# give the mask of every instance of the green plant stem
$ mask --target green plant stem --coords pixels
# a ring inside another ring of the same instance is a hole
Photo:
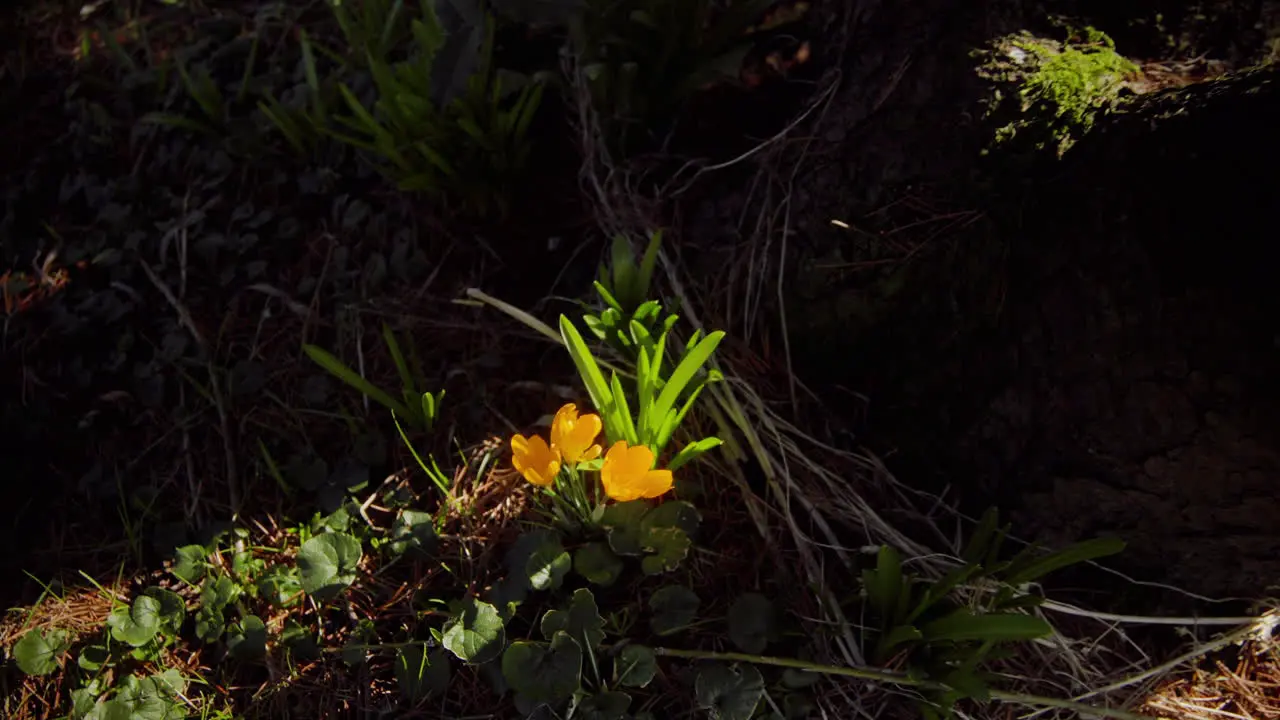
[[[809,672],[855,678],[869,681],[910,686],[926,690],[950,690],[949,686],[933,681],[915,679],[901,673],[864,667],[848,667],[824,665],[797,659],[728,652],[714,652],[653,647],[655,655],[669,657],[737,662],[792,668]],[[1118,720],[1152,720],[1152,717],[1118,709],[1104,708],[1062,699],[1007,692],[992,689],[990,693],[991,699],[1030,706],[1051,707],[1072,710],[1085,715],[1114,718]]]

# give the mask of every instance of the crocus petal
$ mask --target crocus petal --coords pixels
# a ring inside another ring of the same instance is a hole
[[[641,498],[650,499],[659,497],[672,489],[674,480],[671,470],[659,469],[649,471],[643,475],[636,488]]]
[[[518,434],[513,436],[511,441],[513,466],[531,483],[545,487],[551,485],[560,467],[560,457],[558,452],[549,446],[541,436],[525,437]]]
[[[592,459],[598,456],[600,449],[593,443],[602,430],[602,420],[597,414],[578,415],[576,405],[570,403],[565,405],[557,412],[552,424],[551,436],[552,446],[560,452],[565,462],[572,464]]]
[[[644,498],[656,498],[672,488],[673,478],[669,470],[651,470],[654,458],[652,451],[646,446],[629,447],[624,441],[619,441],[610,448],[601,467],[601,481],[606,494],[612,499],[622,502]]]

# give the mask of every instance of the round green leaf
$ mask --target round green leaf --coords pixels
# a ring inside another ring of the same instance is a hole
[[[608,530],[608,544],[616,554],[627,556],[637,556],[643,553],[641,522],[643,517],[649,510],[649,504],[642,500],[636,500],[627,502],[617,503],[606,506],[599,523]]]
[[[640,645],[625,645],[614,659],[614,670],[615,682],[621,686],[641,688],[646,687],[652,680],[656,673],[656,658],[652,650],[648,647]]]
[[[179,697],[186,691],[186,680],[175,670],[168,671],[142,679],[132,676],[126,676],[121,683],[115,697],[95,708],[91,716],[95,720],[168,720],[185,716],[187,708]]]
[[[600,614],[592,593],[587,588],[580,588],[574,592],[567,610],[551,610],[544,614],[541,623],[541,630],[544,637],[550,640],[558,633],[565,632],[583,648],[598,648],[604,641],[604,621]]]
[[[730,639],[744,652],[752,654],[761,654],[770,642],[776,639],[776,613],[773,603],[760,593],[746,593],[736,599],[729,610],[728,621]]]
[[[494,584],[485,595],[487,601],[495,606],[505,621],[514,616],[516,609],[526,600],[528,593],[527,579],[522,574],[518,576],[514,575],[506,576]]]
[[[674,527],[650,529],[645,536],[645,547],[654,553],[643,558],[641,562],[642,569],[645,574],[654,575],[675,570],[688,554],[692,544],[690,538],[683,530]]]
[[[696,617],[701,602],[694,591],[684,586],[665,586],[656,591],[650,598],[649,605],[652,612],[651,627],[657,635],[669,635],[690,625]]]
[[[227,639],[228,650],[232,657],[242,661],[251,661],[259,659],[266,655],[267,632],[264,622],[259,618],[251,615],[245,617],[229,631]]]
[[[631,697],[625,693],[614,691],[608,691],[585,697],[577,706],[572,717],[587,720],[623,720],[631,702]]]
[[[511,688],[534,703],[555,703],[568,699],[579,688],[582,657],[582,651],[577,643],[565,633],[557,633],[550,643],[519,641],[508,647],[502,658],[503,674]]]
[[[392,526],[390,548],[396,555],[408,553],[415,557],[427,557],[436,550],[437,538],[434,528],[434,516],[429,513],[405,509],[400,512]]]
[[[58,668],[58,662],[66,651],[69,643],[69,636],[66,631],[52,630],[45,632],[33,630],[27,633],[13,646],[12,654],[19,668],[28,675],[37,676],[50,674]]]
[[[571,556],[562,548],[557,537],[556,543],[543,545],[535,549],[526,563],[526,570],[530,586],[536,590],[549,590],[559,588],[572,565]]]
[[[193,585],[200,582],[203,578],[207,567],[206,559],[208,555],[207,549],[200,545],[189,545],[176,548],[173,566],[171,571],[176,578]]]
[[[134,647],[140,647],[150,642],[160,630],[161,602],[153,597],[143,595],[136,597],[129,608],[118,607],[106,619],[113,638]]]
[[[106,646],[102,645],[91,645],[85,647],[81,650],[77,659],[77,663],[80,668],[90,673],[94,673],[101,669],[106,662],[110,659],[110,653]]]
[[[574,555],[574,570],[590,582],[597,585],[606,586],[613,584],[620,575],[623,569],[623,562],[605,543],[597,542],[591,542],[578,549]]]
[[[674,500],[663,503],[646,512],[641,521],[642,536],[647,535],[652,530],[662,528],[678,528],[691,538],[695,536],[701,520],[701,516],[695,506],[685,501]]]
[[[472,597],[459,604],[453,616],[443,625],[442,644],[462,661],[474,664],[481,664],[496,658],[502,651],[505,640],[504,622],[493,605]]]
[[[331,599],[356,580],[358,565],[362,557],[361,543],[354,537],[344,533],[325,533],[312,538],[302,545],[298,557],[298,564],[302,589],[309,595],[318,599]]]
[[[158,602],[157,617],[159,630],[173,634],[178,633],[185,618],[186,610],[185,601],[176,592],[163,588],[154,586],[146,589],[142,592],[143,596],[152,598]]]
[[[238,598],[241,592],[240,587],[230,578],[224,575],[206,577],[201,589],[201,609],[220,610],[228,606]]]
[[[698,672],[695,684],[695,692],[699,705],[710,710],[712,718],[719,720],[750,720],[765,691],[763,679],[759,671],[752,665],[736,665],[732,666],[716,663],[702,667]]]
[[[199,609],[196,614],[196,636],[206,643],[216,642],[222,635],[225,630],[225,620],[222,608],[213,608],[205,606]]]
[[[538,590],[557,588],[572,565],[572,559],[564,549],[559,534],[548,529],[537,529],[520,535],[506,556],[507,567],[511,576],[522,579],[526,586]]]

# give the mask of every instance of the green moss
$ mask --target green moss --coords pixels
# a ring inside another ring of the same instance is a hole
[[[1065,42],[1042,38],[1025,31],[1000,38],[988,49],[979,52],[978,74],[993,83],[992,97],[987,101],[987,116],[996,123],[993,147],[1016,143],[1015,151],[1040,151],[1051,148],[1059,157],[1093,126],[1098,116],[1116,103],[1128,77],[1139,70],[1138,66],[1117,53],[1113,41],[1106,34],[1092,28],[1071,32]]]

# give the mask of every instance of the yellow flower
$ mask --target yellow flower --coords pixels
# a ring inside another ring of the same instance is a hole
[[[612,499],[622,502],[645,498],[656,498],[670,490],[673,484],[672,471],[652,469],[654,462],[654,453],[646,446],[628,446],[626,442],[620,440],[611,447],[605,457],[601,470],[601,480],[606,494]]]
[[[530,482],[536,485],[547,487],[552,485],[561,465],[561,457],[559,451],[549,446],[542,437],[536,435],[528,438],[518,434],[511,438],[512,460],[513,466]]]
[[[594,443],[602,428],[601,418],[595,414],[579,415],[575,405],[571,403],[563,406],[554,417],[551,429],[551,446],[559,451],[566,463],[574,464],[595,459],[601,454],[601,446]]]

